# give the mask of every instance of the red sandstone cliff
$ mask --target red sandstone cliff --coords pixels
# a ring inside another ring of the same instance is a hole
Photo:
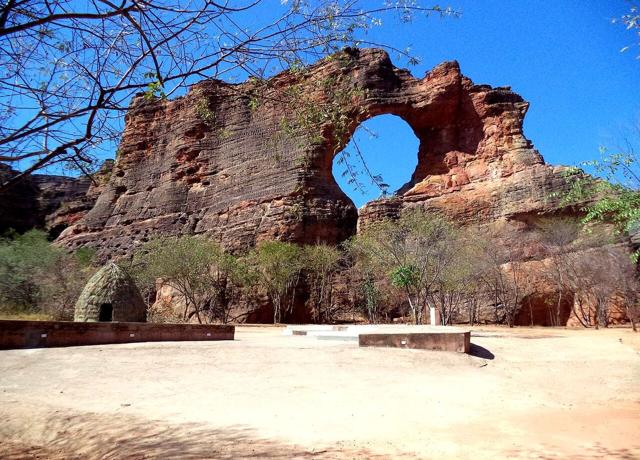
[[[336,184],[331,171],[334,153],[362,120],[381,114],[394,114],[403,118],[412,128],[420,141],[417,167],[410,182],[404,186],[398,198],[370,203],[360,212],[360,225],[383,216],[396,214],[403,207],[417,205],[438,208],[461,223],[487,223],[501,221],[516,233],[527,215],[563,211],[550,195],[565,186],[561,167],[548,166],[523,133],[521,126],[529,104],[509,89],[474,84],[461,74],[457,62],[442,63],[420,79],[392,65],[387,54],[379,50],[346,51],[341,59],[324,59],[303,76],[283,72],[266,83],[274,94],[283,94],[296,84],[312,100],[323,101],[332,96],[318,82],[332,77],[332,93],[342,88],[357,88],[362,96],[349,99],[342,108],[351,121],[342,140],[331,134],[331,126],[323,126],[321,143],[281,134],[282,119],[291,113],[290,101],[267,98],[255,108],[250,104],[255,82],[233,85],[208,80],[193,86],[187,96],[171,101],[148,101],[141,97],[133,100],[112,175],[92,210],[62,234],[57,242],[71,248],[86,245],[95,247],[103,259],[128,254],[134,246],[156,234],[204,234],[235,250],[252,246],[261,239],[278,238],[304,243],[341,241],[356,232],[357,210]]]
[[[101,189],[94,207],[59,236],[58,243],[69,247],[94,246],[102,260],[130,254],[134,248],[155,235],[202,234],[237,252],[249,248],[264,239],[281,239],[302,243],[338,243],[375,220],[397,216],[403,208],[418,206],[441,211],[459,224],[480,226],[531,263],[532,276],[542,257],[531,245],[539,218],[575,215],[575,210],[562,205],[558,197],[567,187],[563,166],[548,166],[523,133],[523,121],[529,104],[509,89],[478,85],[462,75],[456,62],[444,62],[419,79],[393,66],[387,54],[379,50],[350,50],[320,62],[303,74],[285,72],[266,82],[249,81],[238,86],[209,80],[194,85],[186,96],[172,101],[134,99],[126,119],[126,127],[110,179]],[[358,212],[336,183],[332,173],[332,159],[363,120],[382,114],[397,114],[409,124],[419,140],[418,163],[410,181],[394,197],[369,203]],[[338,97],[340,115],[305,131],[287,130],[285,121],[296,121],[300,105],[313,108],[333,105]],[[338,127],[334,119],[348,120]],[[529,306],[544,303],[529,299]]]

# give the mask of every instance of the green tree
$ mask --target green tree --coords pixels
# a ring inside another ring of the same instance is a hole
[[[306,278],[309,288],[309,304],[314,322],[331,322],[335,313],[333,302],[333,286],[335,276],[339,268],[342,255],[339,249],[323,244],[309,246],[305,246],[303,250],[303,255]]]
[[[21,235],[10,234],[0,239],[0,307],[8,311],[27,312],[39,312],[55,319],[68,320],[73,318],[73,307],[78,296],[86,281],[93,271],[91,264],[93,257],[93,250],[81,249],[73,253],[69,253],[51,244],[47,239],[46,233],[38,230],[32,230]]]
[[[372,276],[367,276],[363,281],[361,285],[361,292],[363,300],[362,306],[367,316],[368,321],[374,324],[380,322],[380,317],[382,294],[375,282]]]
[[[286,312],[291,310],[295,301],[295,289],[298,283],[300,274],[304,266],[301,248],[295,244],[277,241],[267,241],[259,244],[250,254],[248,258],[253,266],[257,273],[257,282],[267,293],[273,305],[274,314],[273,318],[274,324],[281,323],[283,310]]]
[[[640,164],[637,155],[637,147],[640,140],[640,123],[633,128],[624,137],[622,145],[616,148],[612,154],[610,149],[600,147],[602,159],[583,162],[579,167],[571,168],[566,175],[570,185],[570,190],[563,197],[563,203],[568,204],[580,204],[584,214],[583,223],[588,224],[593,222],[613,224],[618,234],[629,236],[636,245],[640,243]],[[635,256],[636,260],[640,253],[636,252]],[[585,171],[593,174],[586,174]]]
[[[457,229],[440,215],[426,212],[420,209],[405,211],[397,221],[388,220],[374,224],[357,236],[352,244],[354,254],[378,273],[386,273],[393,285],[403,292],[410,309],[415,324],[422,324],[423,314],[428,304],[429,297],[455,256],[455,246],[453,242],[457,235]]]
[[[41,292],[38,285],[38,277],[45,271],[52,267],[58,255],[56,250],[51,247],[43,231],[33,230],[21,235],[14,235],[0,241],[0,295],[7,306],[23,309],[36,309],[40,299]]]
[[[188,321],[195,317],[200,324],[219,321],[225,323],[229,321],[233,295],[243,282],[243,277],[246,271],[235,257],[227,253],[216,243],[197,236],[183,236],[176,238],[168,237],[155,239],[147,243],[135,252],[132,264],[132,270],[140,285],[170,286],[178,292],[183,302],[182,320]]]
[[[350,297],[353,305],[357,310],[365,314],[369,322],[375,324],[387,319],[389,314],[398,305],[396,293],[391,284],[391,280],[383,270],[379,270],[376,264],[376,260],[372,258],[367,246],[362,244],[362,240],[355,237],[344,243],[344,248],[346,253],[348,269],[345,273],[347,279]]]

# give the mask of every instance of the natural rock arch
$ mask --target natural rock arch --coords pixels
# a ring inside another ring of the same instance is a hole
[[[337,243],[354,234],[358,213],[332,177],[332,158],[362,121],[385,113],[399,116],[411,126],[419,140],[418,165],[409,184],[396,199],[374,201],[361,210],[359,225],[398,213],[403,207],[416,205],[438,209],[461,222],[485,223],[558,208],[560,203],[547,200],[549,189],[557,191],[565,186],[561,168],[548,167],[521,130],[528,103],[509,89],[475,84],[462,75],[456,62],[442,63],[420,79],[393,66],[387,54],[380,50],[348,50],[311,67],[303,76],[287,71],[266,82],[251,81],[237,86],[214,80],[195,84],[187,95],[172,101],[134,99],[126,119],[126,126],[111,177],[92,208],[80,221],[63,232],[57,242],[69,247],[94,246],[102,260],[129,254],[134,246],[156,235],[203,234],[234,250],[243,250],[264,239],[280,239],[303,243]],[[256,106],[250,95],[262,87],[285,94],[293,88],[317,105],[355,87],[360,95],[344,99],[339,107],[348,124],[340,131],[332,122],[316,128],[320,140],[313,142],[304,135],[282,136],[282,122],[293,110],[290,102],[270,98]],[[317,82],[331,80],[330,88]]]
[[[404,120],[394,115],[387,114],[376,116],[363,121],[342,150],[334,156],[332,168],[334,178],[342,190],[352,201],[357,208],[385,196],[390,197],[403,192],[410,186],[418,164],[419,141],[412,129]]]

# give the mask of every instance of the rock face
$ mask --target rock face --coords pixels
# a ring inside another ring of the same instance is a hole
[[[52,208],[52,212],[47,213],[45,219],[45,227],[53,235],[57,236],[67,227],[76,223],[93,207],[98,197],[102,192],[108,183],[114,163],[114,160],[106,160],[97,172],[93,174],[91,178],[84,176],[76,179],[76,184],[81,185],[77,194],[65,194],[57,205]]]
[[[93,275],[84,288],[75,306],[74,321],[87,322],[103,321],[108,322],[112,321],[129,322],[144,322],[146,317],[146,306],[133,280],[124,270],[114,263],[109,263]]]
[[[387,54],[379,50],[349,50],[315,65],[308,74],[301,75],[285,72],[262,84],[251,81],[238,86],[210,80],[194,85],[186,96],[172,101],[134,99],[126,119],[126,126],[112,175],[92,209],[59,237],[59,243],[68,247],[93,246],[103,260],[126,254],[153,235],[204,234],[223,243],[230,250],[243,250],[264,239],[280,239],[304,243],[336,243],[354,234],[358,225],[363,226],[382,217],[396,215],[404,207],[419,206],[439,209],[461,223],[503,223],[515,239],[528,215],[563,211],[549,194],[563,190],[563,168],[548,166],[523,133],[522,123],[529,104],[509,89],[478,85],[462,75],[456,62],[442,63],[420,79],[393,66]],[[359,211],[338,186],[332,174],[332,159],[363,120],[382,114],[394,114],[407,121],[419,139],[418,164],[410,180],[393,199],[374,201]],[[329,122],[318,129],[320,136],[287,135],[282,122],[295,111],[289,98],[266,97],[257,105],[250,95],[267,86],[271,95],[287,95],[293,87],[308,101],[326,101],[342,93],[341,110],[348,122],[341,131]]]
[[[523,121],[529,104],[507,87],[497,88],[476,84],[462,75],[457,62],[444,62],[419,79],[393,66],[385,51],[371,50],[348,50],[317,63],[307,73],[285,72],[267,81],[251,81],[238,85],[210,80],[195,84],[186,96],[170,101],[135,97],[126,118],[126,126],[113,169],[100,186],[88,189],[87,199],[96,203],[87,213],[73,199],[47,220],[71,225],[58,237],[58,243],[69,248],[93,247],[102,261],[129,255],[136,246],[157,235],[202,234],[223,244],[229,250],[241,252],[263,240],[278,239],[301,243],[339,243],[379,219],[398,216],[403,209],[417,207],[440,211],[461,225],[479,226],[534,266],[542,257],[531,242],[538,219],[577,215],[575,210],[562,205],[559,197],[568,186],[563,166],[549,166],[523,133]],[[332,161],[364,120],[383,114],[397,115],[408,123],[419,140],[418,164],[410,180],[392,197],[371,202],[358,211],[336,183],[332,171]],[[523,311],[517,321],[523,324],[544,322],[546,298],[528,298],[528,313]],[[563,322],[568,314],[563,306]]]
[[[28,176],[13,186],[0,193],[0,232],[12,229],[21,232],[34,228],[42,228],[48,230],[55,238],[66,227],[75,223],[93,206],[102,188],[107,182],[113,164],[113,160],[106,160],[99,172],[94,175],[93,180],[86,176],[77,178],[53,175],[36,174]],[[2,183],[18,173],[0,162],[0,178]]]

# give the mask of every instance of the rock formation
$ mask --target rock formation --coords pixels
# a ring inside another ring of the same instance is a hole
[[[126,127],[110,180],[93,208],[60,236],[59,243],[71,248],[86,246],[95,247],[103,260],[130,253],[134,246],[154,235],[204,234],[219,241],[232,250],[243,250],[264,239],[280,238],[301,243],[339,242],[355,233],[357,227],[385,216],[396,215],[402,208],[415,205],[439,209],[461,223],[500,223],[512,239],[527,228],[527,216],[564,211],[551,195],[565,187],[562,167],[548,166],[521,130],[528,103],[509,89],[478,85],[462,75],[456,62],[444,62],[419,79],[393,66],[387,54],[379,50],[349,50],[319,63],[302,75],[287,71],[266,82],[248,81],[240,86],[209,80],[194,85],[186,96],[170,101],[135,98],[126,119]],[[417,167],[410,180],[393,199],[374,201],[359,212],[333,179],[332,159],[363,120],[382,114],[397,114],[411,126],[420,142]],[[319,136],[286,133],[283,122],[295,112],[288,96],[294,88],[306,101],[327,102],[341,94],[341,110],[348,122],[343,128],[329,122],[317,128]],[[271,97],[251,98],[266,87]]]
[[[478,85],[462,75],[457,62],[445,62],[417,79],[406,70],[395,68],[384,50],[348,50],[327,58],[303,72],[287,71],[265,81],[251,80],[239,85],[210,80],[193,85],[186,96],[170,101],[139,96],[132,100],[121,144],[111,174],[105,174],[103,184],[89,188],[89,193],[59,207],[57,212],[46,218],[53,226],[70,224],[56,242],[71,249],[86,246],[95,248],[101,262],[131,254],[136,246],[157,235],[201,234],[220,242],[228,249],[239,253],[266,239],[279,239],[305,244],[320,242],[337,244],[378,219],[398,216],[403,209],[417,206],[442,212],[459,224],[479,226],[519,253],[520,260],[536,262],[542,256],[530,242],[540,217],[576,216],[576,210],[563,205],[559,197],[568,186],[563,166],[549,166],[523,133],[523,121],[529,104],[509,88]],[[419,141],[418,164],[409,182],[393,197],[370,202],[359,211],[338,186],[332,174],[332,161],[364,120],[383,114],[398,115],[410,125]],[[529,317],[517,320],[524,323],[534,316],[532,305],[544,305],[546,299],[529,299]],[[87,202],[96,204],[87,212]]]
[[[12,229],[21,232],[34,228],[46,229],[54,237],[58,236],[64,228],[78,221],[88,210],[92,208],[102,188],[108,180],[113,164],[113,160],[107,160],[96,174],[91,178],[84,176],[78,178],[55,175],[37,174],[29,175],[4,191],[0,193],[0,232]],[[18,174],[15,170],[4,164],[0,163],[0,182],[4,182]]]

